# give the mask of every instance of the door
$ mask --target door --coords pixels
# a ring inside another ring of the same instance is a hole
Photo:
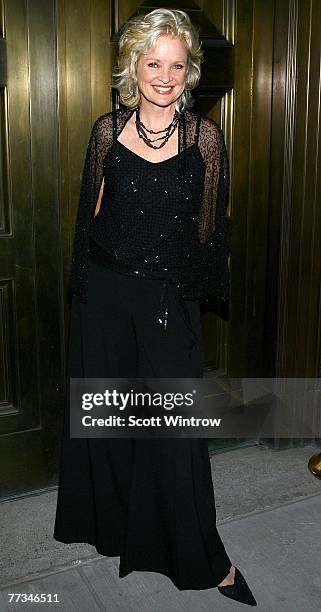
[[[54,482],[57,466],[59,432],[61,425],[59,417],[63,400],[64,342],[63,325],[62,256],[59,199],[56,36],[54,0],[1,0],[1,88],[0,92],[1,150],[0,206],[1,212],[0,251],[1,268],[0,275],[0,492],[1,498],[17,493],[47,486]]]

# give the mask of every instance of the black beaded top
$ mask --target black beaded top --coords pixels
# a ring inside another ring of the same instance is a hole
[[[87,149],[77,216],[69,289],[83,301],[87,301],[88,257],[95,248],[102,249],[128,269],[129,273],[150,278],[161,278],[177,284],[182,299],[208,299],[213,296],[227,304],[229,299],[229,277],[226,209],[228,200],[229,176],[227,155],[222,131],[216,122],[188,111],[181,114],[178,127],[179,133],[179,147],[178,154],[160,162],[151,162],[135,153],[118,141],[119,134],[134,111],[127,109],[120,109],[101,116],[95,121]],[[103,176],[105,181],[99,213],[93,216]]]
[[[154,164],[131,151],[117,140],[107,154],[105,162],[105,186],[99,212],[91,222],[90,235],[94,241],[121,262],[125,264],[133,275],[164,279],[178,283],[181,265],[189,254],[190,245],[196,225],[190,221],[195,219],[198,212],[204,177],[204,166],[203,161],[196,147],[191,147],[168,159]],[[183,189],[181,193],[180,156],[188,156],[188,172],[183,178]]]

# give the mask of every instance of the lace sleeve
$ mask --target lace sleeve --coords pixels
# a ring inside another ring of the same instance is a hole
[[[210,124],[206,126],[206,138],[202,141],[207,143],[207,150],[205,156],[207,170],[205,180],[203,203],[199,227],[199,235],[200,241],[203,246],[203,256],[206,284],[206,295],[202,301],[202,310],[213,312],[225,320],[229,320],[229,311],[230,289],[228,227],[227,210],[229,195],[230,177],[228,156],[222,130],[216,122],[208,120]]]
[[[185,299],[193,299],[197,298],[201,300],[201,312],[212,311],[225,320],[229,320],[229,309],[230,285],[228,259],[229,254],[228,235],[228,225],[226,212],[229,195],[229,163],[223,134],[221,129],[215,121],[202,116],[198,145],[205,167],[203,190],[198,222],[197,243],[194,256],[185,269],[185,284],[184,289]]]
[[[93,125],[86,152],[81,182],[81,186],[76,221],[70,274],[67,295],[70,301],[72,293],[78,295],[82,301],[86,301],[87,292],[88,274],[89,232],[90,222],[94,212],[102,181],[104,170],[104,161],[108,148],[112,140],[112,117],[110,112],[96,119]]]

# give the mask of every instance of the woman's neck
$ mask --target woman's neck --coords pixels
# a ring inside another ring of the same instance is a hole
[[[171,123],[174,117],[175,111],[175,104],[170,105],[167,107],[159,107],[159,106],[141,103],[139,109],[140,120],[148,129],[152,129],[156,131],[164,129]]]

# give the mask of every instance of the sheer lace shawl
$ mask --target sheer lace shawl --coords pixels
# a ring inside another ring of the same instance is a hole
[[[181,296],[185,299],[202,299],[208,304],[207,309],[215,312],[226,319],[230,292],[228,260],[228,244],[226,211],[229,194],[229,164],[222,130],[216,122],[206,117],[199,118],[195,112],[187,111],[181,115],[179,125],[179,152],[194,144],[199,126],[198,147],[205,166],[205,178],[197,221],[198,227],[196,244],[191,245],[191,256],[187,262],[183,262],[180,283]],[[72,293],[78,295],[81,301],[87,302],[88,276],[89,235],[90,222],[93,217],[104,173],[105,158],[113,142],[113,138],[117,139],[133,111],[125,107],[100,116],[94,123],[87,148],[83,170],[76,222],[68,292],[70,298]],[[224,301],[223,311],[221,305]]]

